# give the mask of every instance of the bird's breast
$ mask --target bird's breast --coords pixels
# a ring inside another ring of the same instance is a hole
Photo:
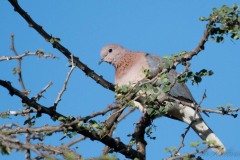
[[[137,57],[135,54],[130,54],[132,55],[124,56],[124,59],[121,59],[120,64],[119,62],[117,66],[116,64],[115,77],[115,84],[119,85],[119,86],[123,85],[127,85],[131,84],[133,85],[145,78],[144,69],[148,69],[148,65],[145,58],[144,59],[144,55],[139,54]]]

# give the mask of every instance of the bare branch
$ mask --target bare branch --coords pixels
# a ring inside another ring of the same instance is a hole
[[[107,108],[102,111],[95,112],[85,117],[82,117],[81,120],[86,121],[87,121],[92,118],[100,115],[104,115],[108,112],[116,109],[119,109],[119,106],[115,106],[109,105]]]
[[[227,110],[229,111],[224,112],[220,110],[215,110],[207,108],[198,108],[199,111],[203,112],[214,113],[222,115],[229,115],[235,118],[237,117],[237,114],[234,114],[234,112],[238,112],[240,109],[240,107],[236,107],[238,108]]]
[[[130,108],[127,113],[124,114],[119,117],[117,121],[118,123],[124,119],[129,115],[137,109],[134,107],[130,107]]]
[[[53,58],[51,59],[57,58],[55,56],[51,54],[47,55],[45,55],[45,54],[40,56],[37,52],[30,52],[28,51],[20,55],[12,56],[4,56],[0,57],[0,62],[3,61],[8,60],[6,61],[12,60],[21,59],[28,56],[36,56],[46,58]]]
[[[145,133],[145,129],[150,125],[151,125],[152,121],[149,115],[148,114],[144,114],[141,118],[139,122],[139,124],[138,122],[135,128],[134,134],[132,136],[134,140],[135,138],[136,142],[137,151],[143,154],[144,155],[144,159],[146,159],[146,147],[147,143],[144,138]]]
[[[26,90],[23,80],[21,66],[22,59],[20,58],[16,60],[18,60],[18,67],[17,71],[19,78],[20,79],[18,79],[22,88],[22,91],[25,92],[26,92]],[[14,39],[14,34],[11,34],[11,45],[10,49],[12,50],[16,57],[17,55],[18,57],[18,54],[15,48]]]
[[[54,83],[50,82],[34,97],[35,101],[37,99],[38,100],[42,97],[43,93],[47,91],[46,90]]]
[[[24,150],[29,150],[33,151],[38,154],[38,157],[41,158],[51,157],[51,154],[60,155],[64,156],[63,157],[68,154],[71,153],[75,155],[76,159],[80,159],[82,157],[76,153],[69,148],[63,145],[64,146],[53,146],[47,145],[49,146],[42,144],[44,143],[33,144],[29,143],[25,144],[17,140],[10,138],[7,136],[0,134],[0,139],[4,140],[0,142],[0,145],[4,146],[11,149]]]
[[[208,146],[208,147],[205,148],[201,150],[197,150],[194,152],[184,154],[176,156],[170,157],[166,159],[163,160],[176,160],[181,159],[185,157],[187,157],[191,155],[195,155],[199,153],[204,153],[205,152],[210,148],[212,148]]]
[[[17,128],[13,129],[5,129],[2,127],[1,126],[2,130],[1,130],[4,134],[9,135],[19,133],[26,133],[30,132],[33,133],[48,132],[59,132],[64,131],[64,127],[60,126],[47,126],[32,128],[34,127],[30,128],[22,127],[18,126]]]
[[[184,58],[188,61],[192,59],[194,56],[198,55],[198,53],[200,53],[203,49],[204,51],[204,46],[207,41],[209,37],[209,31],[210,25],[211,27],[214,23],[213,19],[212,21],[208,21],[210,22],[208,23],[204,32],[203,38],[202,38],[200,42],[199,42],[197,47],[191,51],[186,53],[186,54],[183,55],[183,59]]]
[[[111,137],[106,135],[103,137],[104,136],[98,134],[97,131],[92,130],[88,130],[88,129],[82,126],[78,126],[77,124],[73,126],[72,125],[72,130],[76,131],[81,134],[93,140],[96,140],[101,142],[104,144],[109,146],[109,147],[114,149],[115,151],[120,153],[124,155],[128,158],[132,158],[132,159],[137,157],[141,159],[143,158],[143,155],[130,147],[127,145],[126,145],[120,141],[117,141]],[[23,102],[30,106],[38,110],[38,112],[43,113],[44,113],[55,119],[57,119],[60,117],[67,118],[67,117],[55,111],[54,111],[50,108],[48,108],[38,103],[33,99],[30,99],[24,94],[18,90],[12,87],[12,85],[8,82],[1,80],[0,81],[0,85],[6,88],[12,96],[15,95],[21,98]]]
[[[57,98],[53,106],[56,111],[56,108],[58,104],[61,100],[61,98],[63,94],[66,90],[69,79],[72,73],[75,68],[76,67],[74,62],[73,59],[73,55],[71,55],[71,59],[72,57],[71,61],[72,63],[71,68],[67,75],[66,80],[64,82],[63,88],[62,89],[59,93]]]
[[[31,92],[29,91],[27,91],[24,84],[22,74],[22,70],[21,68],[22,64],[22,60],[20,57],[18,60],[17,58],[18,64],[18,66],[17,73],[19,77],[19,79],[18,79],[20,84],[22,88],[22,91],[27,94]],[[14,39],[14,34],[11,34],[11,47],[10,47],[13,52],[16,55],[14,56],[18,56],[18,54],[15,48]],[[30,153],[30,149],[27,149],[26,152],[25,158],[28,160],[32,159],[31,158]],[[26,142],[27,144],[30,143],[30,133],[26,133]],[[30,120],[30,114],[26,114],[27,121],[28,120]],[[28,110],[29,107],[30,106],[26,106]],[[30,127],[29,123],[28,126],[29,127]]]
[[[56,48],[70,60],[71,60],[71,56],[72,54],[68,49],[61,45],[58,41],[54,40],[56,38],[47,33],[43,28],[43,27],[38,24],[19,6],[18,1],[14,0],[9,0],[9,1],[14,8],[14,10],[20,14],[26,21],[29,25],[29,26],[33,28],[46,40],[52,44],[53,48]],[[97,74],[87,66],[87,65],[80,61],[78,57],[73,57],[74,61],[75,64],[76,62],[76,66],[80,69],[88,76],[89,76],[104,87],[113,91],[114,91],[114,85],[111,83],[107,81],[101,76]],[[51,43],[50,41],[51,39]]]
[[[81,141],[86,139],[86,137],[84,136],[82,136],[78,138],[74,140],[73,140],[64,146],[69,147]]]
[[[185,131],[181,136],[182,138],[179,146],[174,153],[174,155],[177,155],[179,152],[184,146],[184,141],[187,134],[191,127],[191,123],[190,126],[189,124]]]

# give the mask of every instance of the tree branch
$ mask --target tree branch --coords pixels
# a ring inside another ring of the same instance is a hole
[[[55,111],[58,104],[61,100],[61,98],[63,94],[66,90],[67,85],[70,77],[72,73],[75,68],[76,67],[74,62],[73,61],[73,55],[71,55],[71,59],[72,57],[71,62],[72,62],[70,71],[68,73],[65,81],[64,82],[63,88],[62,89],[59,93],[57,98],[56,101],[55,100],[53,107]]]
[[[47,33],[43,28],[43,27],[36,23],[19,5],[17,0],[9,0],[9,1],[14,8],[14,10],[20,14],[26,21],[29,25],[29,26],[33,28],[46,40],[52,44],[53,48],[55,48],[59,50],[68,60],[71,60],[71,56],[72,54],[68,49],[63,46],[56,40],[55,40],[56,38]],[[87,65],[80,61],[78,57],[73,57],[74,62],[78,68],[82,70],[87,76],[89,76],[104,87],[113,91],[114,91],[114,85],[111,83],[107,81],[101,76],[97,74],[87,66]]]
[[[133,159],[136,158],[143,159],[144,156],[140,153],[135,150],[133,150],[130,146],[126,145],[120,141],[117,141],[111,137],[107,135],[100,135],[96,132],[98,131],[90,130],[88,128],[75,124],[74,126],[70,126],[73,128],[70,130],[76,131],[80,134],[81,134],[91,139],[92,140],[96,140],[101,142],[104,144],[109,146],[109,147],[114,149],[114,151],[118,152],[124,155],[125,155],[125,157]],[[33,99],[29,99],[26,95],[11,86],[10,82],[0,80],[0,85],[6,88],[12,96],[15,95],[22,99],[22,102],[27,104],[27,105],[32,107],[38,110],[38,112],[43,113],[44,113],[50,116],[51,118],[56,119],[61,118],[59,117],[67,118],[67,117],[55,111],[54,111],[50,108],[48,108],[38,103]]]

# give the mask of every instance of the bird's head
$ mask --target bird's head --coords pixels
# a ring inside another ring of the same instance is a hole
[[[118,61],[127,51],[128,50],[123,47],[115,44],[111,44],[104,46],[101,51],[100,53],[101,57],[101,59],[99,63],[100,65],[102,62],[106,62],[110,64],[115,65]]]

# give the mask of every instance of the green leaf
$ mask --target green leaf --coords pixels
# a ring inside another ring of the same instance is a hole
[[[170,149],[168,148],[164,148],[164,152],[170,152]]]
[[[176,151],[177,150],[176,147],[172,146],[171,149],[172,151]]]
[[[130,101],[129,104],[130,107],[135,107],[135,105],[134,101]]]
[[[239,35],[237,34],[232,34],[234,35],[233,38],[235,40],[239,39]]]
[[[29,124],[30,126],[31,122],[31,119],[26,120],[24,121],[24,125]]]
[[[0,151],[2,155],[9,155],[11,153],[11,149],[8,147],[1,145],[0,146]]]
[[[54,39],[52,38],[48,41],[52,44],[54,43]]]
[[[172,68],[173,66],[173,61],[169,59],[164,59],[164,68]]]
[[[205,21],[209,20],[209,19],[202,16],[198,19],[201,21]]]
[[[154,109],[152,108],[148,108],[147,111],[148,115],[153,115],[154,111]]]
[[[169,92],[171,88],[170,89],[170,85],[165,85],[164,87],[163,85],[162,91],[165,93]]]
[[[4,119],[8,118],[9,116],[9,114],[5,113],[1,113],[1,118]]]
[[[83,124],[83,122],[81,121],[76,125],[79,127],[81,127]]]
[[[45,157],[45,160],[56,160],[58,159],[52,156],[49,155]]]
[[[195,143],[194,142],[190,142],[190,146],[193,147],[195,147]]]
[[[14,67],[13,70],[13,74],[18,74],[19,73],[18,69]]]
[[[76,130],[75,132],[73,132],[67,136],[69,136],[69,138],[75,137],[73,136],[77,135],[77,134]]]
[[[57,120],[61,121],[65,121],[66,119],[66,118],[61,116],[57,118],[59,119]]]
[[[91,125],[93,128],[98,128],[99,126],[99,124],[95,123]]]

